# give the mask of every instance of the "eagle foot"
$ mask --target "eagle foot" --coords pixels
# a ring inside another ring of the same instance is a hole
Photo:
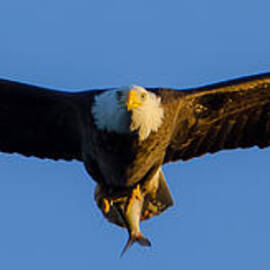
[[[142,200],[143,198],[143,196],[140,188],[140,184],[136,184],[138,185],[132,190],[130,198],[129,197],[128,202],[126,206],[126,211],[127,213],[130,209],[130,208],[132,205],[135,199]]]

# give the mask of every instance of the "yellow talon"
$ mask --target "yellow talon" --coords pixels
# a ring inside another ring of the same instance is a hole
[[[133,190],[133,195],[137,197],[137,199],[141,200],[142,198],[141,191],[140,190],[140,186],[138,183],[137,187]]]
[[[103,200],[104,204],[104,212],[106,215],[109,211],[110,209],[110,204],[108,200],[109,199],[104,198]]]
[[[126,207],[126,212],[128,212],[129,211],[131,206],[132,206],[134,199],[136,198],[140,200],[142,199],[142,197],[140,189],[140,185],[138,184],[132,191],[131,197],[129,198],[128,203]]]
[[[114,200],[112,201],[115,203],[122,202],[126,200],[126,197],[120,197]]]

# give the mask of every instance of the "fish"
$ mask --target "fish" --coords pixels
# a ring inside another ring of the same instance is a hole
[[[136,242],[143,246],[151,246],[151,242],[140,232],[140,222],[144,221],[160,214],[167,210],[171,206],[173,205],[173,200],[162,171],[159,169],[154,176],[142,184],[138,184],[134,187],[128,189],[121,192],[111,194],[106,191],[102,185],[97,185],[95,192],[95,200],[99,209],[101,210],[103,215],[109,222],[128,230],[129,236],[128,240],[120,256],[123,256],[132,244]]]
[[[151,242],[144,236],[140,230],[140,223],[141,217],[144,201],[144,197],[140,190],[140,186],[138,184],[137,187],[133,190],[131,195],[125,207],[124,212],[122,208],[117,207],[117,210],[122,219],[124,224],[128,231],[129,235],[129,236],[128,240],[121,253],[120,257],[122,257],[131,246],[132,244],[136,242],[140,244],[142,246],[147,246],[147,247],[151,246]]]

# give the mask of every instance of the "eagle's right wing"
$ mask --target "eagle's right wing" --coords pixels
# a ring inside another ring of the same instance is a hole
[[[65,92],[50,90],[26,84],[14,82],[7,80],[0,80],[0,151],[10,153],[19,153],[26,156],[35,156],[40,158],[61,159],[69,160],[74,159],[81,160],[83,116],[81,115],[86,109],[90,110],[90,103],[95,93],[90,92],[74,94]],[[80,98],[80,94],[88,97],[86,98]]]

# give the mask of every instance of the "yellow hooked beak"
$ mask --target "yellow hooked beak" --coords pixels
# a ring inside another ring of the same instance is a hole
[[[128,96],[126,102],[126,106],[128,111],[129,111],[142,105],[141,101],[139,100],[138,93],[134,90],[130,90],[128,94]]]

